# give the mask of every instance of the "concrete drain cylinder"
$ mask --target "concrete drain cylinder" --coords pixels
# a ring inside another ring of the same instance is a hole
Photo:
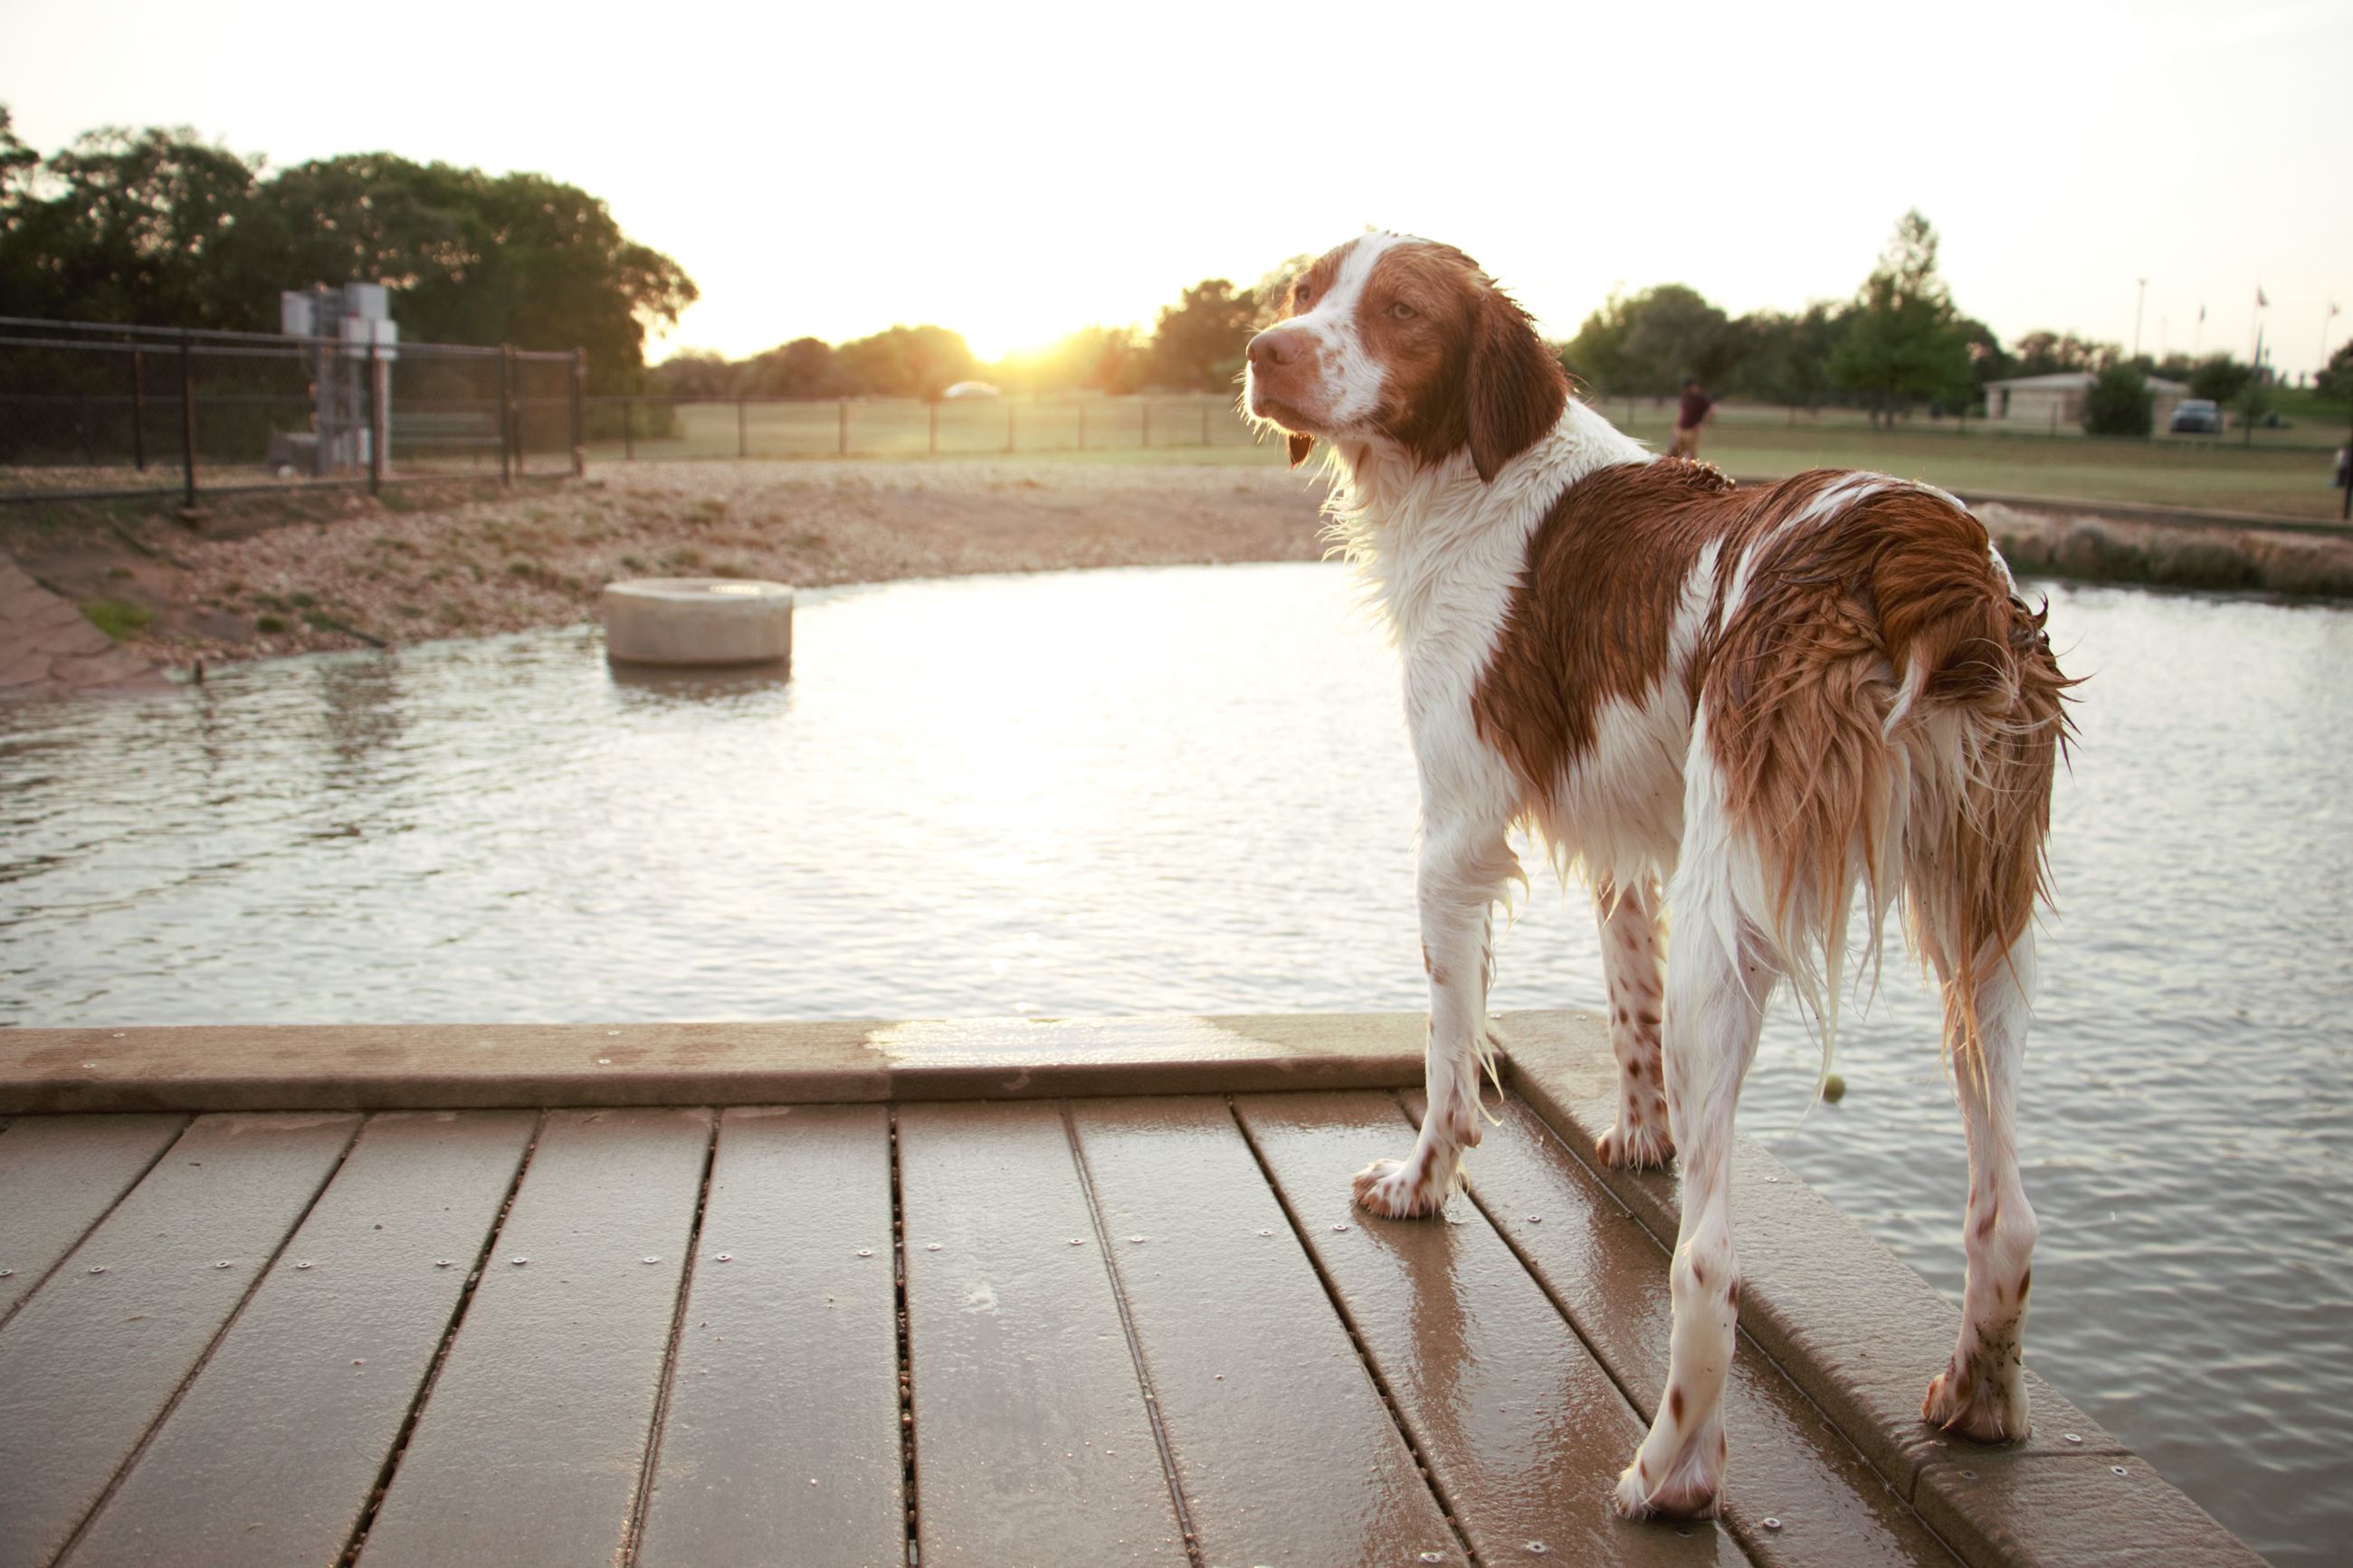
[[[701,578],[628,580],[608,584],[601,595],[609,660],[616,663],[678,667],[789,663],[794,597],[790,586],[773,582]]]

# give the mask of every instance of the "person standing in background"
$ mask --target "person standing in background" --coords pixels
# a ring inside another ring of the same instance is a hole
[[[1704,392],[1696,379],[1686,379],[1683,389],[1669,456],[1694,458],[1698,456],[1700,426],[1712,416],[1715,401]]]

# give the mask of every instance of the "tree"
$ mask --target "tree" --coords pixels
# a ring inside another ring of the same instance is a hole
[[[2196,364],[2187,378],[2194,397],[2213,401],[2219,405],[2228,405],[2237,398],[2253,378],[2253,367],[2236,361],[2227,353],[2217,353]]]
[[[2010,374],[2021,377],[2087,371],[2096,373],[2116,363],[2123,356],[2119,346],[2080,338],[2073,334],[2040,330],[2021,336],[2014,347],[2014,367]]]
[[[885,331],[843,343],[833,351],[833,363],[844,392],[885,396],[936,398],[949,384],[973,377],[979,365],[961,334],[935,325],[893,326]]]
[[[1711,385],[1726,376],[1738,354],[1740,345],[1724,312],[1686,285],[1666,283],[1627,297],[1612,293],[1602,308],[1588,317],[1577,335],[1558,351],[1565,367],[1577,378],[1607,395],[1667,395],[1694,376]]]
[[[2088,435],[2147,437],[2153,429],[2153,401],[2145,373],[2137,366],[2119,363],[2100,370],[2085,393],[2083,409],[2083,425]]]
[[[1114,394],[1134,391],[1145,369],[1145,351],[1134,328],[1095,326],[1080,329],[1042,350],[1008,356],[991,374],[1000,384],[1029,392],[1083,390]]]
[[[652,368],[648,378],[652,390],[662,395],[677,399],[706,399],[736,396],[740,382],[740,370],[713,350],[684,350]]]
[[[2349,340],[2332,354],[2315,380],[2314,388],[2323,398],[2335,403],[2353,402],[2353,340]]]
[[[754,357],[742,367],[741,384],[745,395],[799,397],[836,395],[843,389],[833,347],[821,340],[805,335]]]
[[[94,131],[47,160],[30,163],[0,110],[0,283],[16,312],[103,321],[276,331],[280,290],[316,283],[379,282],[393,289],[393,316],[410,339],[587,351],[592,389],[624,390],[638,384],[647,330],[676,320],[697,289],[676,262],[623,235],[601,200],[543,174],[501,174],[373,153],[314,161],[265,177],[261,166],[183,130]]]
[[[1817,301],[1797,315],[1758,310],[1731,322],[1727,333],[1735,347],[1735,359],[1726,382],[1727,392],[1788,406],[1817,407],[1832,389],[1828,366],[1844,326],[1837,307]]]
[[[1915,398],[1930,398],[1958,405],[1973,390],[1972,362],[1967,334],[1936,269],[1937,237],[1926,219],[1915,209],[1905,215],[1876,267],[1859,291],[1830,366],[1834,382],[1868,397],[1875,424],[1883,415],[1891,419]]]
[[[621,390],[635,384],[649,328],[674,322],[699,290],[675,261],[624,236],[604,203],[577,187],[536,174],[492,175],[444,163],[422,164],[379,152],[317,161],[286,170],[258,191],[278,272],[303,279],[379,281],[396,289],[392,311],[406,333],[429,342],[511,342],[528,349],[586,349],[592,389]]]
[[[1229,279],[1208,279],[1185,289],[1176,304],[1161,308],[1148,353],[1148,379],[1152,384],[1173,390],[1229,391],[1241,374],[1257,308],[1251,289],[1236,290]]]

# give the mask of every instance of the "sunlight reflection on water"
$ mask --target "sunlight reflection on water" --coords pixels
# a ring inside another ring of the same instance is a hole
[[[1392,659],[1336,567],[1273,564],[911,583],[802,595],[794,678],[613,678],[589,629],[232,668],[204,688],[156,697],[0,706],[0,1023],[653,1019],[1416,1009],[1424,1002],[1412,902],[1413,784]],[[2340,799],[2353,746],[2353,613],[2090,589],[2054,589],[2053,634],[2084,688],[2082,747],[2057,799],[2054,868],[2064,913],[2052,922],[2021,1135],[2042,1233],[2031,1352],[2040,1371],[2281,1563],[2324,1561],[2353,1519],[2337,1477],[2353,1434],[2353,840]],[[1784,1013],[1769,1029],[1742,1124],[1949,1295],[1958,1293],[1963,1151],[1936,1052],[1935,1008],[1899,960],[1870,1016],[1841,1032],[1845,1102],[1807,1111],[1814,1051]],[[1541,878],[1500,948],[1497,1008],[1599,1005],[1602,985],[1590,917]]]

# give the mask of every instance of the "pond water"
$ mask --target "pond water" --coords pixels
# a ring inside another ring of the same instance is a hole
[[[1414,790],[1392,657],[1336,566],[1284,564],[915,582],[804,595],[794,679],[617,680],[591,628],[242,666],[167,694],[0,706],[0,1024],[871,1017],[1420,1008],[1424,1002],[1413,903]],[[2353,763],[2353,615],[2342,610],[2054,586],[2052,631],[2083,689],[2081,747],[2057,797],[2053,861],[2063,910],[2051,921],[2021,1124],[2027,1182],[2043,1226],[2029,1352],[2037,1368],[2258,1548],[2284,1563],[2336,1561],[2353,1516],[2344,1459],[2353,1435],[2353,833],[2342,798]],[[1807,1112],[1815,1054],[1784,1008],[1770,1026],[1741,1124],[1956,1300],[1965,1162],[1926,991],[1899,962],[1867,1018],[1841,1032],[1845,1101]],[[1541,878],[1500,946],[1497,1008],[1599,1005],[1604,994],[1588,904]]]

